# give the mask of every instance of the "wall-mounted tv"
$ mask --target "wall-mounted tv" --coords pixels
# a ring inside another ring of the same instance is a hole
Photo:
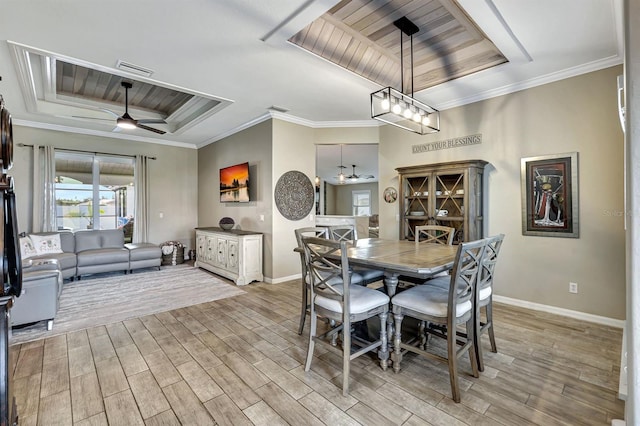
[[[220,202],[250,202],[249,187],[250,183],[249,176],[249,163],[247,162],[220,169]]]

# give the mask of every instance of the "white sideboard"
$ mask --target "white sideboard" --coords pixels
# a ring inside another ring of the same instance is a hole
[[[233,280],[238,285],[245,285],[255,281],[263,281],[263,237],[260,233],[238,230],[225,230],[215,227],[196,228],[196,241],[197,253],[195,266]]]
[[[357,231],[358,238],[369,238],[369,216],[354,216],[332,215],[316,215],[316,226],[326,226],[353,225]]]

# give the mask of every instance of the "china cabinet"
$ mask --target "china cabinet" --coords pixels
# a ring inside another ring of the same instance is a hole
[[[415,226],[433,224],[451,227],[455,228],[454,244],[475,240],[483,237],[483,209],[482,196],[484,167],[488,162],[481,160],[462,161],[396,168],[400,179],[400,230],[399,234],[401,239],[415,240]]]

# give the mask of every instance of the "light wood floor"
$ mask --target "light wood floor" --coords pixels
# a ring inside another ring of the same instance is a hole
[[[374,360],[364,355],[352,363],[351,392],[347,398],[340,393],[341,371],[339,355],[318,349],[310,373],[304,373],[308,328],[298,337],[299,288],[297,282],[274,285],[251,283],[244,295],[32,342],[11,348],[11,366],[14,370],[14,392],[18,403],[21,425],[88,425],[206,425],[353,424],[380,425],[393,424],[416,425],[552,425],[609,425],[612,418],[623,418],[624,403],[616,398],[619,373],[621,330],[494,303],[498,355],[489,351],[488,337],[484,336],[486,370],[478,379],[471,377],[467,358],[461,360],[462,403],[456,405],[451,398],[446,365],[414,356],[405,356],[401,372],[382,371]]]

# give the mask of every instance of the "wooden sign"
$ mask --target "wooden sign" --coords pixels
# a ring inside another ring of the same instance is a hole
[[[412,146],[412,153],[415,154],[428,152],[438,150],[454,148],[471,145],[480,144],[482,143],[482,134],[475,134],[446,140],[422,144]]]

